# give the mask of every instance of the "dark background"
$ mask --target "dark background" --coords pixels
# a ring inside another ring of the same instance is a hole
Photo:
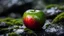
[[[42,9],[43,10],[44,9],[46,5],[53,4],[62,4],[63,6],[64,2],[63,4],[64,0],[0,0],[0,15],[1,17],[5,16],[3,17],[13,16],[15,13],[16,16],[14,17],[22,16],[25,11],[29,9],[34,9],[34,8],[38,9]],[[13,13],[13,15],[9,15],[12,14]],[[16,15],[19,14],[18,16]]]

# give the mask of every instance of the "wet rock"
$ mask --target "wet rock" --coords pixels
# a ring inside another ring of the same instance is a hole
[[[4,28],[8,27],[8,24],[7,26],[5,22],[1,22],[0,24],[0,28]]]
[[[56,16],[60,13],[63,12],[59,7],[61,6],[57,5],[56,5],[52,4],[54,5],[49,5],[44,9],[44,13],[45,13],[47,18],[49,19],[52,18],[52,19],[56,17],[54,16]]]
[[[24,31],[24,29],[19,29],[15,31],[17,34],[22,34]]]
[[[56,8],[58,7],[53,8],[55,7],[51,7],[51,9],[49,9],[46,11],[49,15],[47,16],[51,16],[60,12],[62,11]]]
[[[48,27],[46,25],[52,24],[51,23],[51,19],[47,19],[45,22],[44,26],[41,28],[46,29]]]
[[[49,35],[54,36],[58,36],[64,34],[64,26],[59,24],[58,25],[56,24],[50,24],[45,30],[45,31],[47,34],[45,35],[51,36]]]

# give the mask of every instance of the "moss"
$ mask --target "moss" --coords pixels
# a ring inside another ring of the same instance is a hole
[[[52,7],[57,7],[58,9],[63,11],[64,10],[64,6],[63,5],[51,4],[49,5],[47,5],[46,8],[49,9]]]
[[[16,26],[12,29],[19,29],[19,26]]]
[[[24,29],[24,30],[28,36],[36,36],[36,35],[35,31],[31,30],[27,28]]]
[[[21,25],[22,26],[24,24],[19,21],[17,21],[16,20],[15,25]]]
[[[11,26],[15,25],[14,24],[10,22],[6,22],[5,21],[6,25]]]
[[[13,21],[13,18],[8,17],[3,20],[6,22],[11,22],[12,19]]]
[[[14,24],[16,21],[15,19],[11,20],[10,22]]]
[[[31,30],[27,28],[25,28],[24,31],[29,34],[33,34],[34,32]]]
[[[21,36],[13,32],[11,33],[9,33],[8,36]]]
[[[15,26],[15,27],[8,29],[10,28],[0,28],[0,32],[4,33],[9,32],[14,29],[19,29],[19,26]]]
[[[57,8],[61,10],[64,11],[64,6],[60,6],[61,7]]]
[[[16,19],[11,22],[15,24],[13,25],[21,25],[22,27],[23,24],[22,19],[18,18],[20,19]]]
[[[0,18],[0,22],[12,22],[10,21],[15,19],[8,17],[6,18]]]
[[[0,28],[0,33],[3,34],[8,33],[10,31],[6,28]]]
[[[60,13],[59,16],[58,14],[56,18],[55,16],[55,19],[51,22],[54,23],[58,23],[62,21],[63,19],[64,21],[64,12]]]
[[[7,17],[9,18],[2,18],[4,19],[0,18],[0,23],[3,22],[4,22],[9,26],[17,25],[21,25],[22,27],[23,23],[22,18],[14,19],[15,18],[11,18]]]
[[[48,9],[50,9],[52,7],[57,7],[59,6],[55,4],[51,4],[45,7]]]
[[[0,22],[5,22],[5,19],[4,18],[0,18]]]

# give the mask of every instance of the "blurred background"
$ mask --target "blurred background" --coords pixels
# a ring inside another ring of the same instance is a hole
[[[48,5],[52,4],[63,5],[64,7],[64,0],[0,0],[0,16],[3,17],[11,17],[16,18],[17,17],[21,17],[26,10],[31,9],[36,9],[34,8],[39,9],[46,11],[47,4]],[[53,13],[52,12],[52,14],[53,14]]]

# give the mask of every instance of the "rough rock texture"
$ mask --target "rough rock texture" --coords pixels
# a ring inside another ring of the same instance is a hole
[[[60,13],[63,12],[64,8],[63,5],[60,5],[52,4],[47,6],[46,5],[46,9],[44,9],[44,13],[45,13],[47,18],[50,19],[50,18],[53,19]]]

